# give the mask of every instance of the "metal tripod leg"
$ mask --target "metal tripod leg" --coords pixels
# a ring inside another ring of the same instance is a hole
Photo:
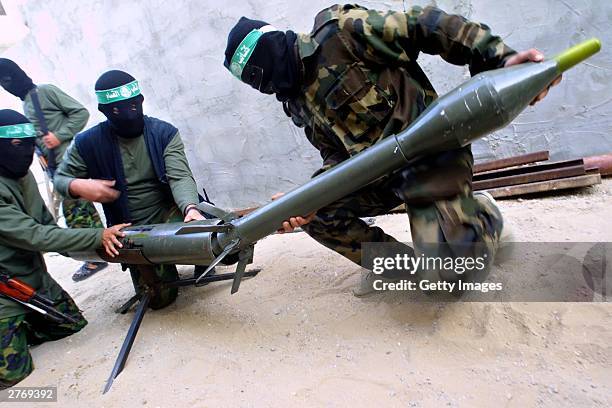
[[[136,293],[135,295],[128,300],[120,307],[115,311],[116,313],[125,314],[126,314],[129,309],[138,301],[142,299],[142,293]]]
[[[146,313],[151,296],[150,292],[145,292],[142,296],[134,317],[120,351],[112,371],[103,390],[104,395],[111,387],[115,378],[120,374],[124,367],[141,323],[145,313]]]
[[[168,287],[174,287],[195,286],[197,287],[207,283],[214,282],[229,280],[233,280],[235,277],[235,273],[228,273],[224,274],[221,274],[209,276],[204,277],[199,283],[196,283],[197,279],[195,278],[183,279],[171,282],[164,282],[164,285]],[[244,277],[253,277],[257,275],[261,270],[261,268],[255,268],[244,273]]]
[[[103,394],[109,391],[115,378],[120,374],[124,367],[143,318],[148,308],[149,303],[152,297],[152,293],[149,289],[132,297],[116,311],[124,314],[135,303],[139,300],[140,302],[137,309],[112,371],[103,390]],[[195,278],[178,280],[170,282],[163,282],[163,286],[168,287],[172,287],[195,286],[199,279],[199,284],[228,280],[233,280],[237,277],[235,273],[206,276],[200,279]],[[257,275],[262,269],[256,268],[243,273],[240,277],[252,277]]]

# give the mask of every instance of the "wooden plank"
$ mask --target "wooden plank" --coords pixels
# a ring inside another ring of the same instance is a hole
[[[558,169],[556,168],[535,172],[531,172],[524,174],[520,174],[477,181],[473,182],[473,190],[480,190],[496,188],[522,184],[551,180],[584,175],[586,174],[585,168],[582,164],[576,166],[566,167]]]
[[[511,186],[491,189],[487,190],[493,197],[498,198],[514,197],[517,196],[541,192],[555,191],[589,186],[602,183],[600,174],[588,174],[586,175],[566,178],[532,183]]]
[[[547,162],[512,168],[496,170],[482,173],[474,174],[473,181],[478,181],[488,179],[512,176],[513,175],[525,174],[553,169],[559,169],[568,167],[584,165],[583,159],[574,159],[572,160],[557,161],[551,162]]]
[[[515,156],[507,158],[480,163],[475,164],[473,169],[474,173],[489,171],[532,163],[540,161],[545,161],[549,159],[549,151],[539,151],[537,152],[530,153],[523,155]]]

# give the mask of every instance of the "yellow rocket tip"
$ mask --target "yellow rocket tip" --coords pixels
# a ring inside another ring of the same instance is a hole
[[[566,50],[553,59],[557,61],[557,65],[560,73],[569,69],[600,51],[601,47],[601,41],[597,38],[592,38],[574,46]]]

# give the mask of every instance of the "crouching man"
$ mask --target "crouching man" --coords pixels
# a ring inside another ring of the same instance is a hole
[[[87,322],[72,299],[48,274],[42,252],[62,252],[90,250],[103,246],[110,257],[118,254],[116,247],[121,247],[119,239],[125,235],[119,230],[130,224],[123,224],[105,229],[99,228],[64,229],[57,226],[40,195],[37,184],[29,169],[33,160],[36,133],[34,127],[25,116],[11,110],[0,110],[0,226],[0,272],[31,286],[39,294],[51,300],[59,311],[73,319],[74,323],[57,323],[7,297],[0,296],[0,390],[15,385],[29,375],[33,369],[29,346],[63,338],[81,330]]]

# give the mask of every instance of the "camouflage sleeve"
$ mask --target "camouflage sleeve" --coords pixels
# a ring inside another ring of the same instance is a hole
[[[306,136],[310,143],[319,151],[323,161],[323,166],[314,173],[312,177],[315,177],[320,174],[350,157],[344,146],[334,143],[333,140],[337,140],[335,135],[326,136],[321,128],[314,126],[315,127],[307,126],[304,129]]]
[[[357,39],[356,43],[364,43],[365,47],[356,50],[358,54],[382,64],[415,61],[420,52],[440,56],[448,62],[457,65],[469,65],[472,75],[483,71],[502,67],[509,56],[516,52],[505,44],[501,38],[492,34],[487,25],[469,21],[460,15],[451,15],[434,7],[412,7],[408,12],[384,11],[370,10],[352,6],[345,6],[339,13],[340,28],[344,31],[350,31],[353,37]]]

